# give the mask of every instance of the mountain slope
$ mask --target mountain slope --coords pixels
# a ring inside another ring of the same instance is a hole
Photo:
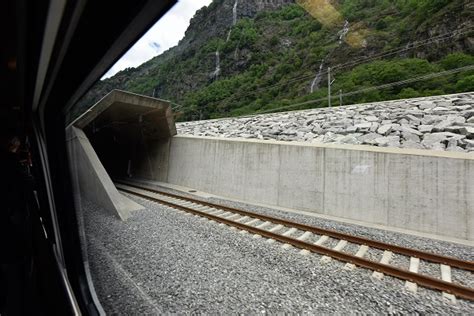
[[[324,0],[299,0],[295,2],[286,0],[214,0],[211,5],[198,11],[192,21],[182,41],[175,47],[136,68],[127,69],[110,78],[97,83],[81,101],[77,111],[91,105],[112,89],[121,89],[169,100],[181,105],[180,119],[184,120],[245,114],[271,110],[309,100],[325,99],[327,92],[327,67],[332,67],[335,80],[331,90],[344,93],[474,64],[474,5],[468,0],[343,0],[328,2]],[[474,90],[474,71],[470,70],[380,90],[374,90],[345,97],[343,103],[370,101]],[[324,100],[297,106],[295,108],[326,106],[327,102]],[[366,57],[382,55],[376,58]]]

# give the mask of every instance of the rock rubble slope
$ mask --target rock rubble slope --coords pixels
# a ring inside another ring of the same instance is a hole
[[[419,149],[465,152],[474,153],[474,92],[468,93],[411,99],[399,100],[325,108],[233,118],[177,123],[178,134],[199,136],[304,142],[365,145],[384,147],[414,148]]]

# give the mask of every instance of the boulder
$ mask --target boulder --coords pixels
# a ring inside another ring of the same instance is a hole
[[[453,139],[460,140],[466,138],[466,136],[448,132],[437,132],[439,133],[425,134],[422,141],[423,145],[435,143],[440,142],[445,142],[448,140]]]
[[[437,107],[439,107],[448,108],[452,106],[452,102],[448,101],[437,101],[433,102],[435,103]]]
[[[462,140],[463,144],[464,144],[466,149],[471,150],[471,149],[474,150],[474,140],[467,139],[463,139],[465,140]]]
[[[357,132],[357,127],[355,126],[350,126],[346,128],[345,131],[346,134],[351,134]]]
[[[365,119],[367,122],[378,122],[379,120],[376,116],[370,115],[368,116],[366,116]]]
[[[474,117],[474,110],[468,110],[470,111],[466,111],[462,114],[463,116],[466,120],[472,118],[470,117]]]
[[[322,140],[324,143],[335,142],[338,138],[339,135],[332,132],[327,132]]]
[[[465,135],[470,138],[472,138],[474,135],[474,127],[466,126],[452,126],[445,128],[445,131],[458,134]]]
[[[243,133],[238,135],[240,136],[239,137],[243,138],[247,138],[247,139],[251,138],[255,138],[255,136],[251,134]]]
[[[439,142],[434,142],[436,143],[426,144],[422,143],[422,144],[424,147],[424,148],[432,150],[444,151],[446,148],[446,147],[443,143]]]
[[[423,117],[424,113],[424,112],[416,108],[408,110],[405,112],[408,114],[407,117],[408,120],[411,120],[410,116],[411,117],[417,119]]]
[[[422,136],[423,134],[419,131],[411,127],[406,125],[402,125],[400,130],[401,130],[402,133],[406,133],[413,134],[418,136]]]
[[[355,126],[357,129],[357,131],[365,132],[369,131],[370,127],[371,129],[372,123],[368,122],[366,123],[360,123],[355,125]]]
[[[370,133],[368,134],[363,135],[359,137],[358,136],[358,141],[364,144],[372,144],[375,139],[380,137],[382,136],[376,133]]]
[[[461,132],[464,136],[465,135],[469,138],[474,139],[474,127],[471,127],[465,126],[463,131]]]
[[[446,128],[453,125],[453,122],[449,120],[445,120],[440,122],[433,127],[433,131],[438,132],[446,131],[445,130]]]
[[[289,129],[285,130],[281,132],[282,135],[293,136],[297,135],[297,130]]]
[[[474,101],[470,99],[458,99],[453,101],[456,106],[457,106],[472,105],[470,106],[474,105]]]
[[[425,115],[421,120],[422,124],[427,125],[432,125],[437,123],[447,118],[445,116],[429,115]]]
[[[380,125],[379,123],[375,122],[373,122],[371,128],[369,129],[371,133],[372,132],[376,132],[378,129]]]
[[[429,146],[435,143],[442,142],[446,141],[448,138],[449,137],[443,134],[445,133],[434,133],[430,134],[428,133],[423,136],[422,144],[425,146]]]
[[[444,112],[449,111],[449,109],[445,107],[442,107],[438,106],[432,109],[434,110],[432,111],[437,112]]]
[[[457,125],[462,124],[466,122],[466,118],[462,117],[464,116],[454,115],[448,115],[446,119],[446,120],[450,121],[455,125]]]
[[[400,138],[397,136],[384,136],[382,137],[377,138],[374,140],[375,144],[376,144],[381,147],[388,147],[386,146],[395,147],[399,147],[400,143]]]
[[[474,106],[471,104],[467,105],[456,106],[454,107],[456,110],[461,111],[469,110]]]
[[[422,133],[430,133],[433,129],[434,126],[432,125],[419,125],[418,127],[418,131]]]
[[[340,143],[345,144],[360,144],[360,142],[357,138],[356,136],[352,135],[347,135],[345,136],[339,140]]]
[[[418,142],[420,141],[420,137],[417,135],[403,130],[402,135],[405,140],[409,140],[414,142]]]
[[[421,120],[417,117],[413,115],[407,115],[405,118],[409,120],[410,124],[416,125],[420,125],[421,124]]]
[[[392,128],[393,124],[386,124],[381,126],[377,129],[377,133],[386,136],[384,135],[388,135],[392,130]]]
[[[403,140],[401,147],[404,148],[424,149],[424,147],[418,142],[413,141],[409,140],[405,140],[404,142]]]
[[[418,108],[422,110],[428,109],[432,109],[436,107],[437,106],[434,102],[430,101],[422,101],[418,103]]]
[[[315,138],[315,134],[314,134],[310,132],[306,133],[303,137],[303,139],[307,141],[307,140],[311,140]]]

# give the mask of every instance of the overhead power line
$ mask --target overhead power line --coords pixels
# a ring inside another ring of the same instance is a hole
[[[436,41],[448,39],[457,36],[470,32],[474,30],[474,26],[463,28],[452,32],[448,32],[434,37],[430,37],[429,39],[412,42],[407,45],[403,48],[392,49],[392,50],[378,54],[366,57],[363,57],[343,64],[339,64],[332,67],[334,69],[341,68],[345,68],[349,66],[354,66],[370,60],[377,59],[396,54],[416,48],[430,44]]]
[[[361,64],[374,60],[397,54],[406,51],[410,50],[430,44],[436,41],[446,40],[453,37],[468,33],[474,31],[474,27],[466,27],[453,32],[445,33],[441,35],[425,40],[408,43],[411,46],[407,46],[386,52],[366,57],[353,61],[333,66],[330,67],[333,69],[341,69],[349,67],[354,67]],[[242,98],[272,89],[273,88],[304,80],[313,78],[314,74],[309,75],[299,76],[291,78],[284,82],[277,83],[269,86],[260,88],[253,91],[242,94],[223,102],[224,105],[228,104],[232,99],[238,98]],[[328,71],[326,70],[321,73],[322,76],[327,75]]]
[[[338,95],[332,96],[332,99],[341,97],[350,96],[372,91],[410,83],[434,78],[461,72],[465,71],[474,70],[474,64],[466,66],[444,71],[425,75],[417,77],[399,81],[376,86],[368,87]],[[249,118],[264,114],[269,114],[286,110],[290,111],[297,107],[304,105],[325,101],[326,101],[328,97],[318,98],[319,99],[310,100],[281,107],[257,112],[253,114],[232,117],[213,119],[211,120],[230,119],[236,119]],[[208,120],[198,123],[193,123],[193,126],[198,126],[206,124]]]
[[[376,86],[369,87],[337,95],[331,97],[332,99],[337,98],[355,95],[363,93],[387,88],[406,84],[415,82],[434,78],[461,72],[465,71],[474,70],[474,65],[469,65],[467,66],[461,67],[453,69],[435,73],[433,73],[417,77],[399,81]],[[281,110],[288,109],[304,105],[311,104],[327,100],[327,96],[323,98],[321,98],[298,103],[278,108],[265,111],[256,112],[256,114],[261,114],[270,113]]]
[[[474,25],[469,27],[465,27],[451,32],[447,32],[427,39],[411,42],[402,47],[394,48],[394,49],[377,54],[357,59],[344,63],[337,64],[330,67],[333,71],[355,66],[375,60],[394,55],[428,45],[437,41],[442,41],[474,31]],[[265,87],[260,88],[228,99],[221,103],[221,105],[228,105],[235,97],[242,98],[262,92],[270,90],[270,89],[313,78],[314,74],[309,75],[297,76],[289,79],[283,82],[281,82]],[[177,110],[182,108],[185,106],[176,103],[172,103],[177,106],[172,109]],[[328,71],[326,70],[321,73],[322,76],[327,75]],[[191,113],[198,113],[195,111]]]

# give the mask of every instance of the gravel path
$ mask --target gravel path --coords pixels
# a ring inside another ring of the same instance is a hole
[[[264,238],[254,238],[249,234],[240,234],[236,231],[192,216],[185,216],[173,210],[139,198],[131,198],[145,206],[145,210],[135,212],[131,218],[125,222],[119,221],[92,203],[84,202],[84,214],[91,271],[99,298],[108,314],[136,315],[141,314],[184,313],[222,314],[233,313],[255,314],[260,313],[372,313],[426,313],[447,314],[456,313],[473,314],[474,304],[461,300],[454,306],[442,300],[440,292],[424,290],[416,296],[405,291],[400,281],[386,276],[381,282],[370,279],[371,271],[358,268],[351,272],[343,270],[340,262],[320,263],[320,256],[314,254],[302,256],[297,248],[283,249],[279,243],[268,244]]]

